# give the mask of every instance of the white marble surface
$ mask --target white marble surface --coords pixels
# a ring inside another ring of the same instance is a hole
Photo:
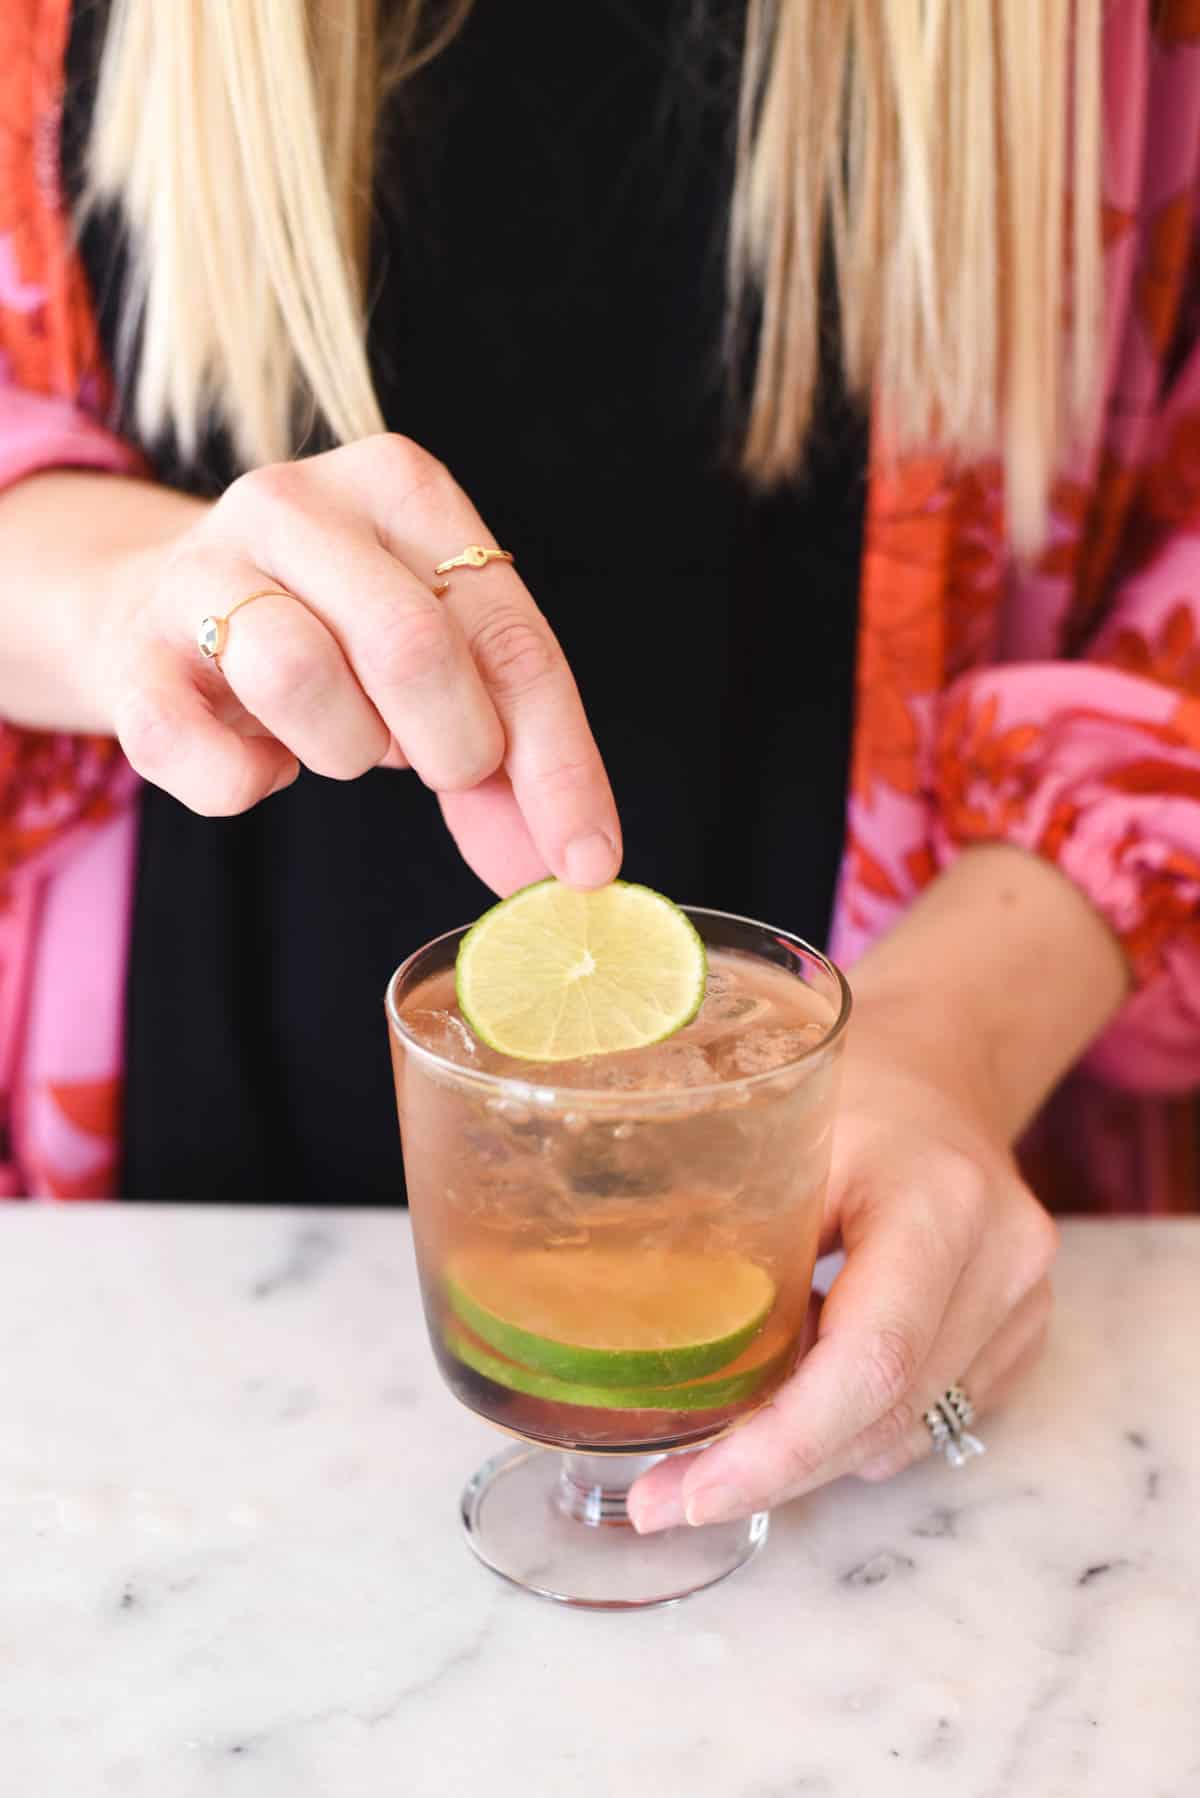
[[[1066,1233],[1054,1347],[1028,1395],[989,1428],[990,1455],[959,1474],[932,1464],[884,1488],[844,1484],[778,1514],[767,1550],[737,1577],[673,1610],[619,1616],[566,1611],[508,1588],[477,1565],[457,1536],[458,1487],[497,1438],[441,1389],[423,1334],[404,1216],[110,1207],[0,1210],[0,1792],[15,1798],[368,1798],[555,1794],[555,1798],[818,1798],[1187,1798],[1200,1793],[1200,1425],[1200,1222],[1071,1226]]]

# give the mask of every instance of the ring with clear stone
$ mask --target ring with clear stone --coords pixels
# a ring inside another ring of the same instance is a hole
[[[972,1457],[986,1452],[985,1444],[968,1429],[975,1417],[975,1407],[963,1387],[957,1383],[948,1389],[937,1402],[924,1413],[924,1421],[930,1432],[936,1452],[940,1452],[951,1466],[960,1467]]]
[[[220,658],[226,648],[229,621],[238,610],[259,598],[275,596],[291,599],[295,597],[282,589],[261,589],[236,602],[225,615],[209,615],[202,619],[197,634],[197,645],[202,655],[220,668]]]

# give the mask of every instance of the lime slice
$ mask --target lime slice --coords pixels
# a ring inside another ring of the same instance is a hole
[[[711,1255],[661,1249],[632,1254],[600,1249],[520,1251],[484,1246],[458,1253],[448,1266],[446,1288],[451,1308],[481,1340],[511,1360],[558,1380],[601,1387],[668,1386],[703,1377],[733,1362],[761,1330],[775,1301],[775,1283],[760,1265],[738,1255]]]
[[[567,1381],[525,1367],[493,1352],[465,1327],[451,1326],[444,1335],[445,1346],[459,1361],[486,1378],[513,1391],[555,1403],[608,1410],[671,1411],[715,1410],[750,1398],[787,1364],[795,1343],[781,1330],[767,1331],[728,1369],[701,1379],[674,1385],[591,1385]]]
[[[617,881],[596,892],[579,892],[548,879],[520,891],[486,912],[462,940],[457,957],[456,984],[459,1010],[476,1035],[493,1049],[515,1058],[549,1062],[646,1046],[672,1035],[697,1015],[706,989],[706,957],[703,942],[684,912],[647,887]]]

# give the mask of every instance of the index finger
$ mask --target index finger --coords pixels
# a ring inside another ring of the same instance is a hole
[[[472,581],[457,581],[445,601],[458,619],[506,734],[505,768],[518,807],[539,853],[559,877],[578,887],[598,887],[615,877],[621,863],[620,828],[612,791],[571,670],[550,626],[513,570],[496,568]]]
[[[505,734],[504,769],[538,854],[554,874],[578,887],[600,887],[617,874],[621,858],[621,837],[615,802],[573,675],[555,635],[512,563],[451,569],[443,604],[465,641]],[[421,582],[433,582],[438,565],[469,547],[500,548],[468,497],[441,463],[402,439],[368,443],[342,451],[337,478],[351,498],[358,491],[369,497],[380,543]]]
[[[912,1207],[896,1205],[877,1213],[871,1228],[848,1249],[847,1261],[824,1303],[817,1341],[796,1372],[766,1407],[735,1432],[694,1460],[683,1479],[681,1495],[689,1523],[714,1522],[793,1497],[827,1479],[843,1450],[866,1429],[887,1416],[902,1437],[916,1420],[916,1382],[937,1336],[961,1272],[958,1253],[938,1234],[933,1219],[922,1229]]]

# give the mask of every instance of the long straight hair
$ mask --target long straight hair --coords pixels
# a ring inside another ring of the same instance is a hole
[[[819,285],[826,255],[837,294],[846,377],[852,392],[874,399],[885,438],[897,452],[934,447],[966,461],[1001,458],[1013,546],[1029,552],[1043,537],[1049,481],[1095,406],[1101,321],[1101,0],[1038,0],[1034,22],[1028,0],[749,0],[729,236],[730,343],[752,330],[756,348],[741,461],[752,482],[778,485],[802,468],[820,359]],[[375,128],[383,97],[445,44],[471,7],[465,0],[283,0],[112,0],[91,142],[89,200],[120,205],[134,252],[122,342],[138,346],[134,418],[148,443],[171,431],[186,455],[209,418],[225,423],[246,466],[288,457],[316,418],[340,441],[383,428],[365,351],[364,287]]]

